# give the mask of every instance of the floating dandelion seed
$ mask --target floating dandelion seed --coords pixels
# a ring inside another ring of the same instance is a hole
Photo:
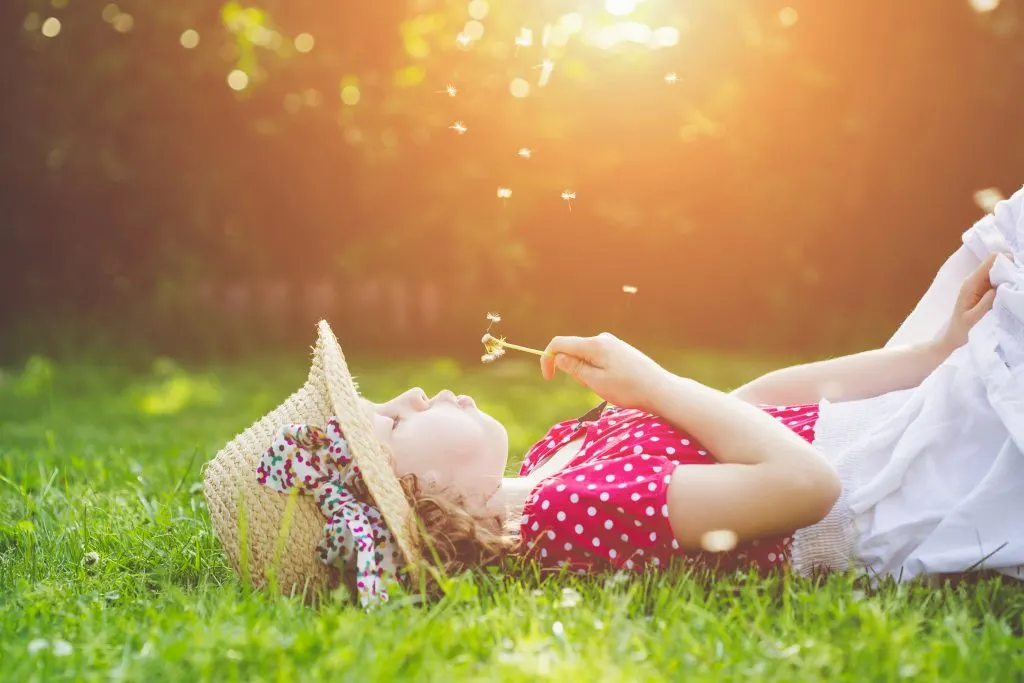
[[[511,197],[512,192],[510,188],[504,187],[500,187],[496,189],[498,198],[507,199]]]
[[[726,552],[732,549],[737,545],[738,539],[737,534],[730,530],[715,530],[704,533],[701,538],[701,547],[710,552]]]
[[[530,159],[532,156],[532,150],[524,147],[519,149],[517,153],[519,157],[526,159]]]
[[[467,129],[463,123],[464,122],[460,120],[453,123],[449,128],[461,135],[467,132]]]
[[[456,39],[456,42],[459,46],[464,48],[469,46],[472,41],[471,37],[464,33],[459,33]]]
[[[501,323],[501,318],[500,314],[488,312],[486,315],[487,320],[492,323]]]
[[[973,197],[976,205],[983,210],[990,213],[994,210],[996,204],[1005,198],[999,189],[995,188],[987,188],[975,192]]]
[[[678,76],[675,72],[671,72],[665,75],[664,80],[667,84],[674,84],[678,82]]]
[[[634,286],[630,285],[623,285],[622,290],[624,293],[631,294],[635,294],[638,292],[638,288]]]
[[[439,93],[444,93],[451,97],[455,97],[459,91],[457,89],[454,85],[448,84],[444,90],[436,91]]]
[[[554,62],[550,59],[544,59],[542,63],[536,67],[542,70],[538,82],[538,87],[543,87],[547,85],[554,68]]]
[[[572,200],[576,199],[576,194],[574,191],[566,190],[560,194],[562,200],[568,201],[570,212],[572,211]]]
[[[517,54],[520,47],[530,47],[533,43],[533,33],[531,29],[525,27],[520,29],[519,35],[515,38],[516,52]]]

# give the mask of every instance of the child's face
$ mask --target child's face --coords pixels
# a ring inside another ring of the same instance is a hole
[[[506,430],[498,421],[478,409],[472,399],[466,396],[457,396],[445,389],[430,399],[420,388],[413,388],[382,404],[366,401],[366,407],[371,416],[376,437],[394,456],[396,473],[400,476],[413,472],[424,485],[451,488],[472,500],[479,501],[488,497],[499,487],[508,458],[508,439]]]

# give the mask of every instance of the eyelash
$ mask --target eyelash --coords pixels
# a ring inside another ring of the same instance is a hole
[[[396,428],[400,421],[400,417],[396,415],[397,416],[393,416],[392,421],[393,421],[392,430]]]

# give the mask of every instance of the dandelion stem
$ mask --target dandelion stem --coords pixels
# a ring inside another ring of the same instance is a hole
[[[510,343],[506,341],[502,341],[501,344],[504,348],[508,348],[528,353],[539,356],[552,355],[552,354],[532,348]]]

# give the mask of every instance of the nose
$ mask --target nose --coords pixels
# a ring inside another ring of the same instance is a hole
[[[407,391],[403,397],[403,402],[416,410],[423,410],[427,408],[429,404],[426,392],[420,388],[416,387]]]

